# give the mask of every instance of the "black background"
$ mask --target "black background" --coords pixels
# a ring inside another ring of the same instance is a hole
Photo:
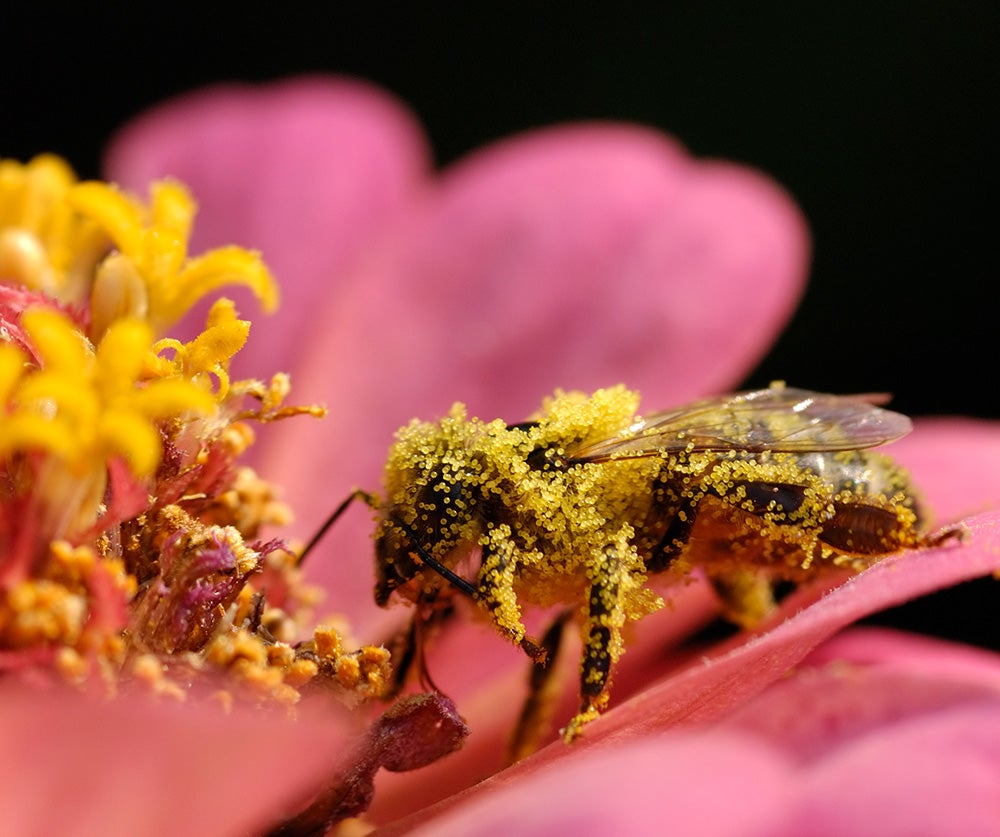
[[[745,384],[762,385],[776,377],[824,391],[892,391],[896,408],[911,414],[958,413],[1000,418],[995,367],[998,299],[995,242],[997,120],[999,4],[995,2],[781,3],[368,3],[201,5],[80,4],[57,12],[41,4],[6,4],[0,16],[0,155],[26,159],[43,149],[62,153],[84,177],[98,175],[101,147],[117,126],[144,108],[170,95],[216,80],[266,80],[305,71],[343,72],[368,79],[401,96],[422,119],[441,165],[484,143],[526,128],[565,120],[611,118],[654,124],[675,135],[697,155],[731,158],[761,168],[782,183],[802,206],[814,234],[814,261],[809,289],[800,310],[773,350]],[[935,630],[998,645],[997,637],[976,637],[976,625],[940,624],[945,602],[930,600]]]

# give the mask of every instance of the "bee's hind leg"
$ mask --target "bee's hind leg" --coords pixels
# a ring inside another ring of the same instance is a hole
[[[559,690],[559,679],[556,675],[556,664],[566,624],[574,614],[570,608],[561,612],[542,636],[537,646],[545,656],[532,662],[529,678],[529,693],[522,708],[521,714],[508,746],[507,763],[512,764],[534,752],[551,725],[552,716]]]
[[[753,629],[775,609],[774,584],[762,574],[754,570],[731,569],[727,571],[709,574],[709,579],[722,604],[723,618],[743,629]]]
[[[564,741],[569,744],[578,736],[586,724],[597,718],[608,702],[611,668],[616,657],[615,646],[620,643],[621,609],[620,595],[622,570],[617,548],[609,544],[600,553],[590,571],[590,586],[588,612],[583,634],[583,649],[580,686],[581,708],[562,732]]]

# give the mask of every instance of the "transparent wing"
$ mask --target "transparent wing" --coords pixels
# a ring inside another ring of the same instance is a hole
[[[852,450],[876,446],[900,438],[911,430],[912,424],[906,416],[874,406],[888,401],[888,395],[876,394],[838,396],[778,386],[695,402],[674,410],[650,414],[614,436],[596,441],[590,440],[566,452],[572,461],[593,461],[650,456],[673,451],[774,451],[791,452]]]

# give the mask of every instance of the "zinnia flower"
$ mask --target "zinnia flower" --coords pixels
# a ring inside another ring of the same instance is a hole
[[[6,587],[43,581],[34,569],[53,541],[52,555],[73,557],[74,591],[92,605],[104,601],[133,601],[146,669],[162,670],[164,655],[195,652],[191,666],[208,671],[216,662],[202,650],[228,633],[204,621],[221,609],[227,625],[268,623],[293,632],[280,605],[261,614],[253,578],[270,554],[288,554],[266,540],[244,551],[248,540],[286,521],[271,494],[251,520],[236,520],[263,484],[220,490],[209,478],[232,465],[243,447],[229,431],[245,419],[282,415],[283,377],[271,386],[255,382],[281,370],[292,372],[296,403],[326,403],[324,422],[300,416],[265,427],[254,465],[281,486],[305,538],[355,485],[375,489],[391,433],[413,416],[436,417],[460,398],[474,415],[521,420],[555,387],[585,390],[620,382],[639,389],[648,410],[734,387],[758,360],[793,309],[807,272],[806,226],[786,195],[765,177],[728,162],[696,161],[674,142],[652,130],[601,124],[555,127],[499,143],[435,176],[415,121],[391,98],[352,81],[306,80],[258,89],[225,87],[177,100],[136,121],[111,145],[109,177],[139,195],[163,177],[187,182],[202,207],[192,253],[233,243],[258,250],[281,281],[283,304],[278,314],[255,320],[253,337],[238,354],[246,334],[229,303],[193,310],[177,338],[162,331],[224,278],[242,280],[267,307],[273,288],[257,259],[243,250],[211,250],[192,266],[184,248],[189,216],[185,194],[165,185],[156,190],[145,222],[143,208],[93,186],[71,205],[84,218],[66,254],[13,275],[6,394],[50,370],[57,381],[7,396],[19,446],[3,452],[26,460],[55,460],[87,477],[66,505],[54,499],[71,493],[58,479],[23,495],[37,527],[5,544]],[[611,709],[571,748],[558,741],[503,770],[504,745],[525,695],[525,659],[482,624],[466,620],[448,626],[428,649],[434,680],[454,701],[472,731],[463,749],[416,773],[380,774],[370,818],[389,832],[882,833],[950,825],[985,834],[1000,803],[1000,752],[976,732],[997,722],[999,668],[993,655],[887,633],[834,636],[863,615],[1000,567],[994,514],[966,520],[964,540],[893,556],[830,591],[807,587],[786,600],[761,629],[714,643],[683,641],[712,620],[716,605],[698,582],[670,592],[671,606],[637,624],[615,676]],[[33,758],[56,761],[55,753],[84,753],[107,788],[73,801],[96,821],[173,834],[196,821],[210,831],[262,830],[290,813],[343,763],[347,723],[304,711],[299,725],[265,717],[249,749],[240,688],[227,686],[234,715],[213,727],[204,704],[184,709],[129,705],[125,721],[103,706],[25,702],[22,691],[7,695],[6,717],[30,723]],[[942,523],[989,506],[999,496],[1000,437],[993,426],[942,420],[919,428],[896,448]],[[364,513],[348,514],[305,568],[327,593],[324,607],[349,617],[351,634],[376,645],[405,619],[405,609],[378,610],[372,602],[371,522]],[[328,625],[306,646],[259,665],[278,700],[311,673],[294,667],[326,658],[337,671],[344,641]],[[98,564],[78,550],[93,527],[145,519],[156,544],[155,567],[141,537],[120,563]],[[50,777],[11,758],[8,811],[36,811],[57,786],[79,786],[81,765]],[[115,649],[127,612],[96,609],[102,618],[59,631]],[[376,647],[347,656],[368,662],[371,677],[336,682],[361,699],[381,675]],[[273,587],[292,602],[305,592],[286,562]],[[192,507],[164,514],[136,486],[153,479],[161,505],[183,500]],[[417,765],[388,746],[367,769]],[[382,716],[358,746],[369,755],[394,716]],[[557,718],[573,713],[572,652]],[[115,261],[90,242],[95,228],[113,240]],[[179,730],[209,735],[206,746],[182,746]],[[914,754],[930,754],[946,779],[938,780]],[[66,433],[36,429],[66,412]],[[8,668],[39,670],[15,649]],[[156,573],[158,581],[133,597],[130,586]],[[63,368],[86,368],[72,389]],[[136,793],[122,793],[116,777],[129,777]],[[416,704],[402,704],[404,718],[420,717]],[[237,297],[239,311],[254,310],[253,298]],[[72,410],[80,391],[93,410]]]

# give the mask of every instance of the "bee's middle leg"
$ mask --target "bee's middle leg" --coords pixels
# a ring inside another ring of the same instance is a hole
[[[695,522],[699,503],[702,498],[701,495],[685,499],[677,509],[658,545],[652,552],[646,563],[647,570],[651,573],[658,573],[668,569],[673,562],[680,554],[690,538]]]

